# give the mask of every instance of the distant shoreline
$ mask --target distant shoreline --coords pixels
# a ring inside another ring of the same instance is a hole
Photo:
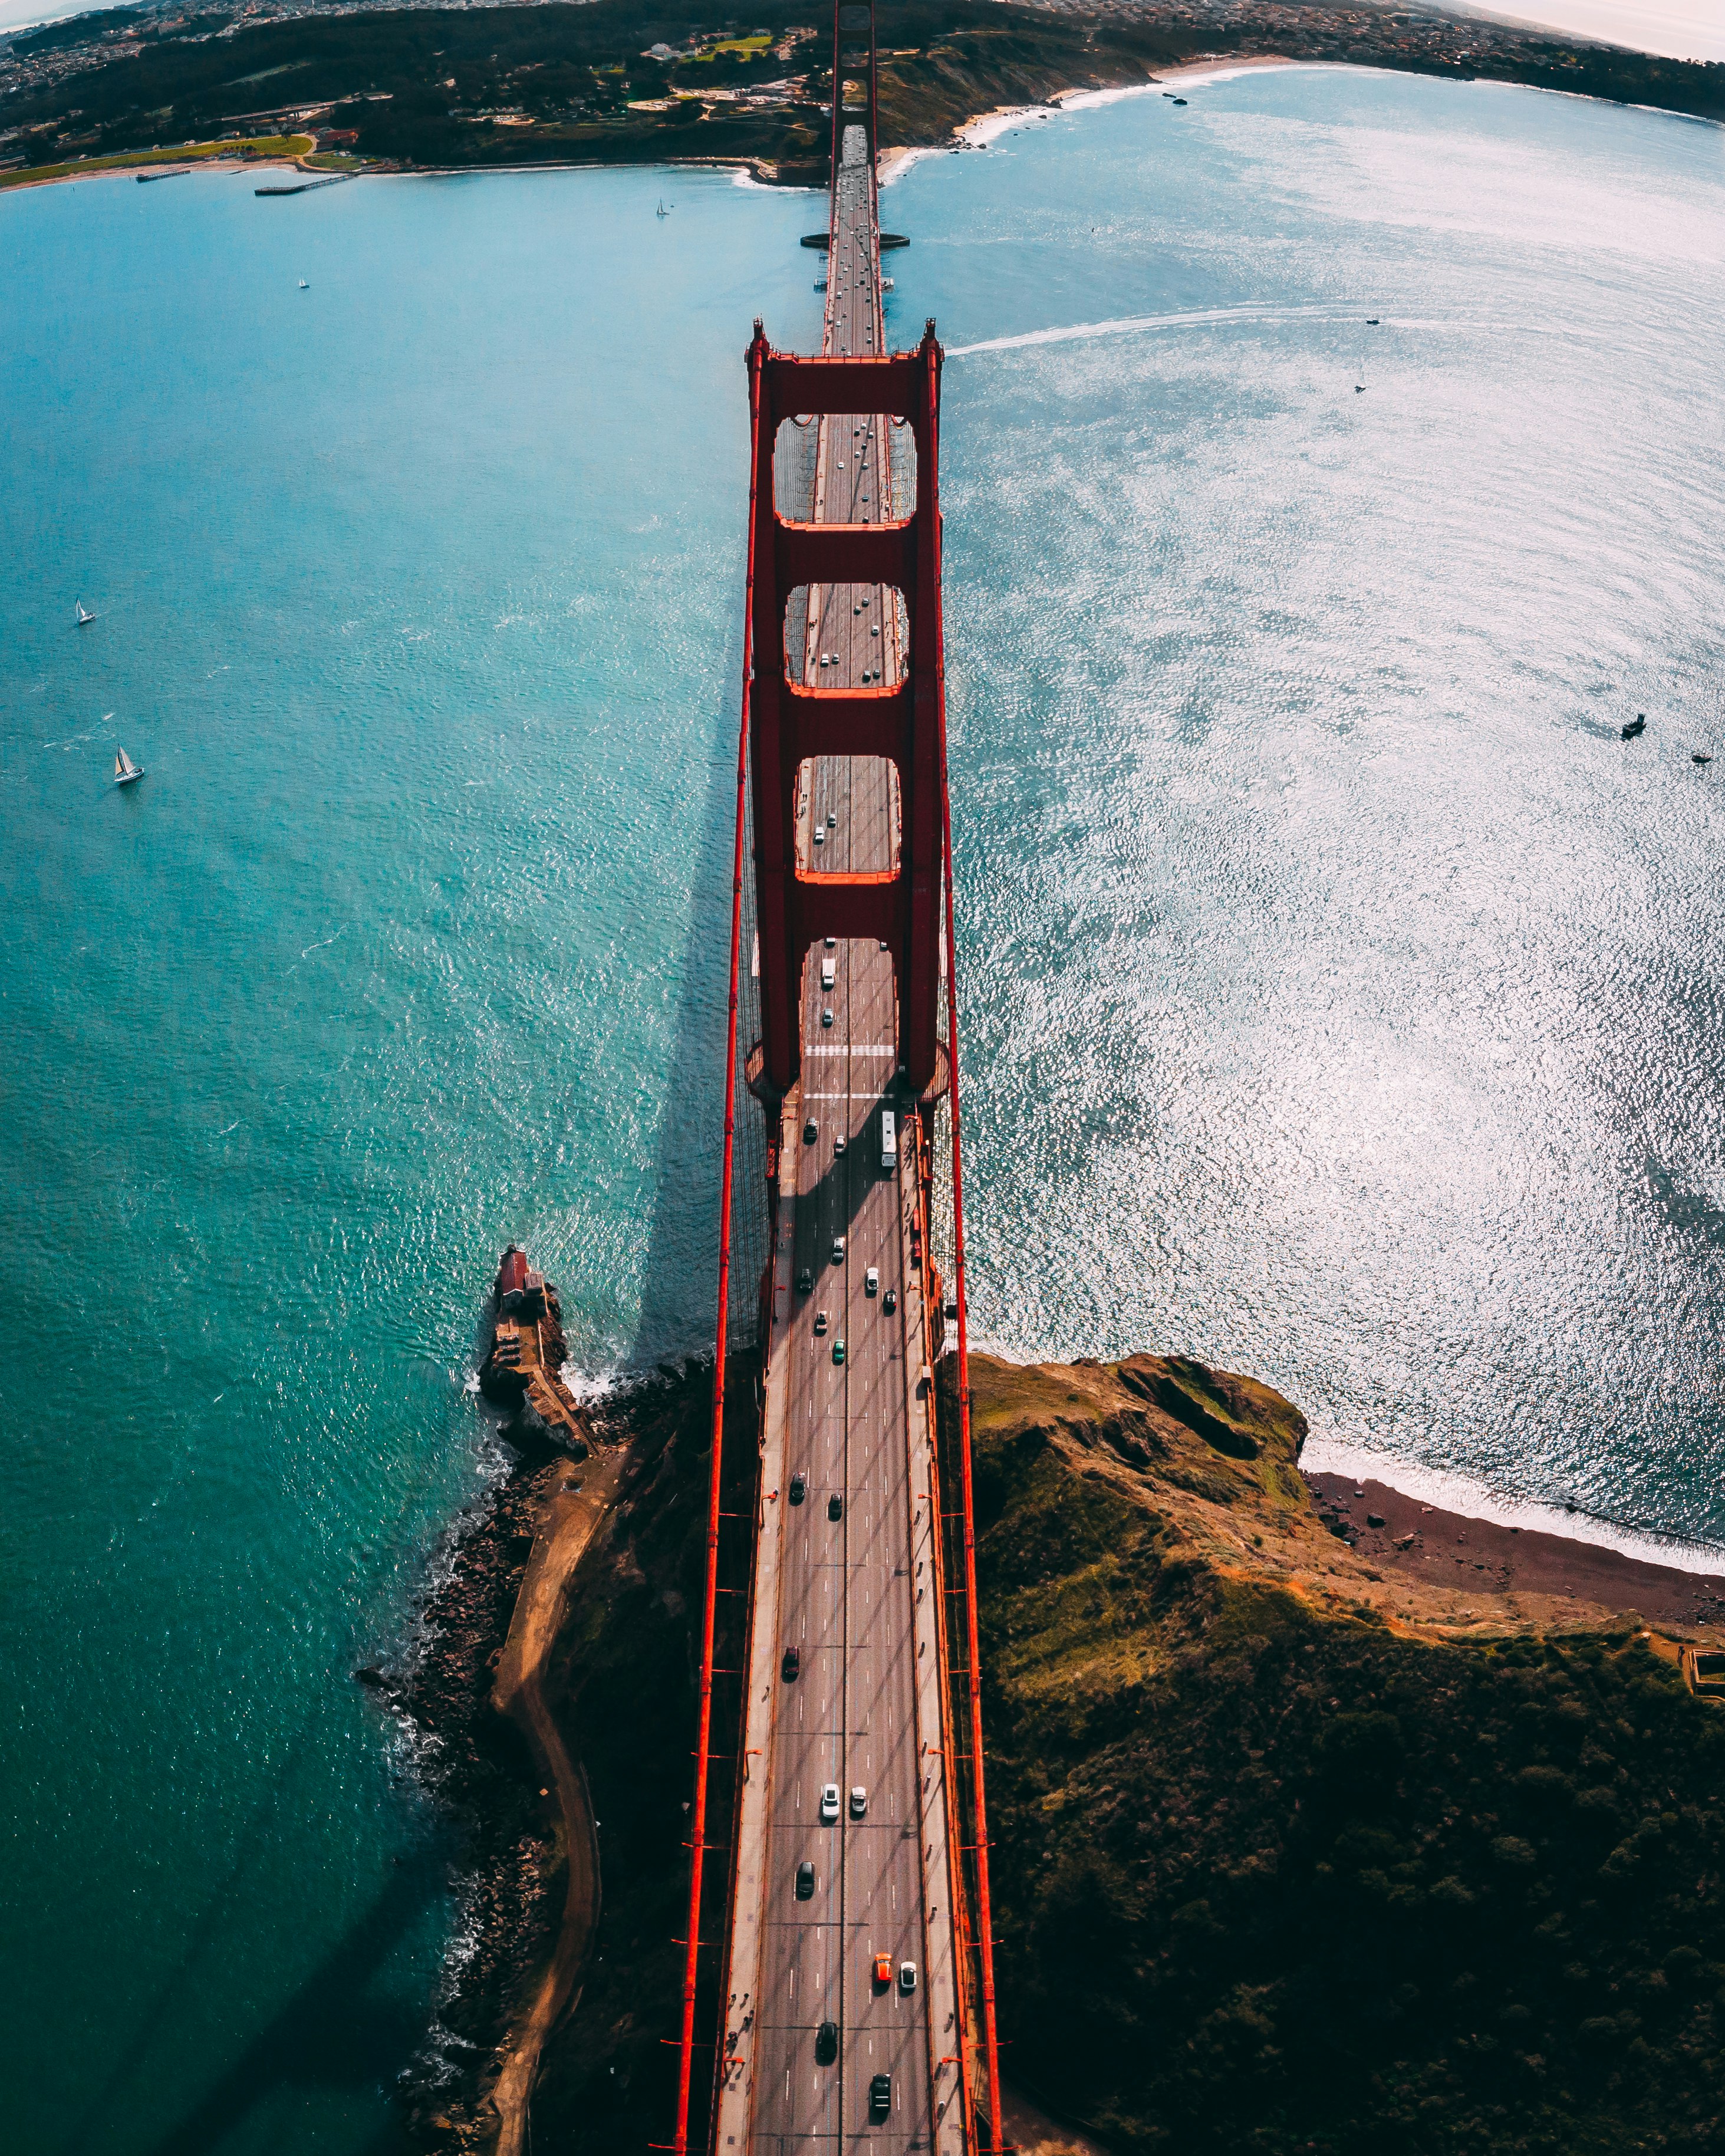
[[[880,185],[886,188],[927,158],[981,149],[1024,123],[1061,112],[1082,112],[1137,97],[1158,97],[1185,85],[1296,66],[1430,80],[1423,71],[1348,60],[1296,59],[1293,54],[1247,54],[1242,59],[1220,54],[1212,59],[1183,61],[1149,79],[1055,92],[1036,104],[993,106],[960,122],[947,141],[898,146],[880,152]],[[768,159],[715,157],[564,157],[510,164],[360,164],[342,176],[353,179],[436,179],[541,172],[583,172],[705,171],[736,173],[760,187],[822,192],[807,177],[780,180]],[[331,177],[304,162],[314,150],[309,137],[305,150],[257,157],[232,157],[198,144],[178,149],[141,149],[60,168],[0,173],[0,195],[84,179],[123,179],[157,164],[186,164],[199,172],[306,172],[307,177]],[[1473,80],[1590,103],[1725,128],[1725,121],[1664,105],[1628,103],[1585,90],[1563,90],[1539,82],[1507,82],[1496,75],[1476,75]]]

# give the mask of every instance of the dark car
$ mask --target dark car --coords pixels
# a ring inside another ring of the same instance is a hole
[[[872,2123],[884,2122],[890,2115],[891,2108],[891,2077],[889,2073],[882,2072],[874,2075],[870,2083],[869,2102],[870,2116]]]
[[[807,1493],[806,1478],[800,1473],[795,1473],[791,1478],[788,1487],[789,1502],[793,1505],[800,1505],[804,1502]]]
[[[785,1682],[794,1681],[799,1675],[800,1665],[800,1652],[797,1646],[789,1646],[784,1651],[782,1666],[782,1678]]]
[[[828,1507],[828,1517],[830,1521],[838,1521],[842,1518],[843,1510],[843,1499],[841,1495],[835,1493],[829,1496]]]
[[[795,1877],[795,1897],[801,1902],[812,1899],[815,1890],[816,1878],[814,1865],[809,1861],[803,1861],[798,1865]]]
[[[896,1288],[889,1286],[885,1291],[883,1298],[883,1308],[886,1313],[891,1314],[896,1311],[897,1304],[897,1296]]]
[[[798,1293],[805,1295],[812,1292],[813,1286],[812,1270],[806,1266],[800,1269],[798,1274],[796,1284]]]
[[[817,2064],[829,2065],[837,2059],[839,2046],[839,2034],[836,2024],[825,2020],[818,2028],[815,2044],[815,2057]]]

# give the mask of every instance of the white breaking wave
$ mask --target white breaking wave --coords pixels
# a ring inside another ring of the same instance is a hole
[[[1609,1549],[1637,1560],[1690,1573],[1717,1577],[1725,1555],[1717,1543],[1605,1517],[1574,1505],[1518,1496],[1465,1472],[1435,1467],[1385,1453],[1339,1435],[1314,1434],[1302,1448],[1299,1465],[1307,1475],[1330,1474],[1379,1482],[1403,1495],[1468,1517],[1545,1533]]]

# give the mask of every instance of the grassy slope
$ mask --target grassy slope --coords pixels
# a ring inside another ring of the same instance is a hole
[[[295,158],[308,154],[314,146],[310,135],[227,137],[215,141],[46,165],[0,174],[0,187],[39,183],[79,172],[90,172],[159,164],[179,165],[234,156],[248,151],[260,157]]]
[[[1582,2151],[1712,2146],[1719,2131],[1717,2042],[1725,2028],[1722,1821],[1725,1717],[1690,1699],[1668,1665],[1630,1635],[1546,1631],[1556,1606],[1514,1611],[1471,1590],[1471,1627],[1452,1592],[1382,1582],[1319,1526],[1294,1466],[1304,1423],[1285,1401],[1248,1381],[1139,1357],[1125,1364],[1029,1371],[974,1360],[982,1607],[999,1979],[1008,2070],[1120,2149]]]

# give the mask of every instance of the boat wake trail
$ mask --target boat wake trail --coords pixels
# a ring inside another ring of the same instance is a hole
[[[1341,311],[1331,307],[1277,307],[1245,305],[1238,307],[1129,317],[1049,328],[947,349],[946,357],[953,358],[1038,346],[1181,328],[1282,322],[1357,322],[1360,318],[1357,310]]]
[[[1451,333],[1512,331],[1516,336],[1554,336],[1568,340],[1594,341],[1604,333],[1572,321],[1532,323],[1494,317],[1430,319],[1409,316],[1367,317],[1356,307],[1314,306],[1245,306],[1111,319],[1096,322],[1051,327],[946,349],[949,359],[1041,346],[1163,331],[1218,326],[1311,324]]]

